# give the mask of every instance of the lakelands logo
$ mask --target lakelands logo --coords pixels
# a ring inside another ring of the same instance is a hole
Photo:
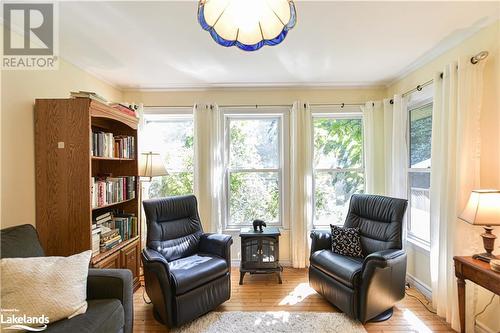
[[[27,316],[26,314],[20,315],[18,309],[0,309],[0,323],[2,330],[19,330],[35,332],[43,331],[47,329],[47,324],[49,323],[49,319],[46,315],[36,316]]]
[[[57,69],[57,27],[55,17],[55,3],[3,3],[3,17],[4,23],[3,50],[2,69]]]

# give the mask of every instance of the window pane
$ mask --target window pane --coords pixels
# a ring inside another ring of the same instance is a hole
[[[432,103],[421,108],[410,110],[410,166],[413,168],[429,168],[431,165],[431,144],[432,122]]]
[[[317,171],[315,174],[315,219],[314,224],[318,225],[343,224],[348,208],[350,198],[353,193],[364,193],[364,177],[362,173],[352,172],[323,172]]]
[[[415,236],[426,241],[430,241],[430,199],[429,195],[430,183],[430,172],[413,172],[409,174],[410,192],[410,208],[409,231]]]
[[[143,141],[144,151],[150,151],[159,152],[164,159],[166,168],[169,173],[182,172],[188,171],[193,172],[193,166],[194,150],[193,145],[194,141],[193,130],[193,119],[173,119],[172,120],[148,122],[145,129],[141,134],[141,138]]]
[[[268,223],[279,222],[280,201],[279,186],[279,172],[231,172],[229,178],[229,224],[251,224],[254,219],[261,219]]]
[[[161,177],[154,177],[151,182],[148,193],[150,198],[157,198],[178,195],[184,195],[193,193],[193,172],[178,172],[176,173],[170,173],[169,175]]]
[[[314,132],[314,168],[328,169],[337,168],[361,168],[363,164],[362,124],[361,119],[339,119],[317,118],[313,120]]]
[[[280,163],[279,152],[279,129],[278,125],[279,119],[274,118],[272,119],[231,119],[229,124],[230,136],[230,168],[241,168],[250,169],[255,168],[259,169],[268,168],[278,168]]]

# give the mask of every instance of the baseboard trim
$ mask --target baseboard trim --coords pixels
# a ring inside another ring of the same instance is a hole
[[[407,273],[407,282],[414,287],[424,295],[427,299],[431,300],[432,298],[432,291],[430,287],[417,278]]]
[[[475,328],[476,333],[498,333],[486,325],[481,322],[477,320],[476,319]]]

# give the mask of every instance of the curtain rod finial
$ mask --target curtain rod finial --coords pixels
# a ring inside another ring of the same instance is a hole
[[[488,57],[489,53],[488,51],[482,51],[470,58],[470,60],[472,64],[476,64],[480,61],[486,59]]]

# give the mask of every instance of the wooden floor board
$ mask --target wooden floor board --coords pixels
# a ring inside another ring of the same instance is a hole
[[[283,274],[283,284],[278,284],[275,275],[246,275],[242,286],[238,285],[239,271],[235,267],[232,272],[231,299],[218,307],[215,311],[294,311],[339,312],[339,310],[326,301],[308,285],[307,269],[297,269],[285,268]],[[364,328],[370,333],[396,333],[403,332],[407,333],[454,332],[444,320],[426,309],[419,301],[414,298],[407,296],[395,306],[393,317],[387,321],[378,323],[367,323]],[[159,333],[169,332],[167,328],[155,320],[152,313],[152,305],[143,302],[143,288],[139,288],[134,295],[134,333],[140,333],[144,332]],[[411,291],[422,299],[422,295],[416,292]]]

